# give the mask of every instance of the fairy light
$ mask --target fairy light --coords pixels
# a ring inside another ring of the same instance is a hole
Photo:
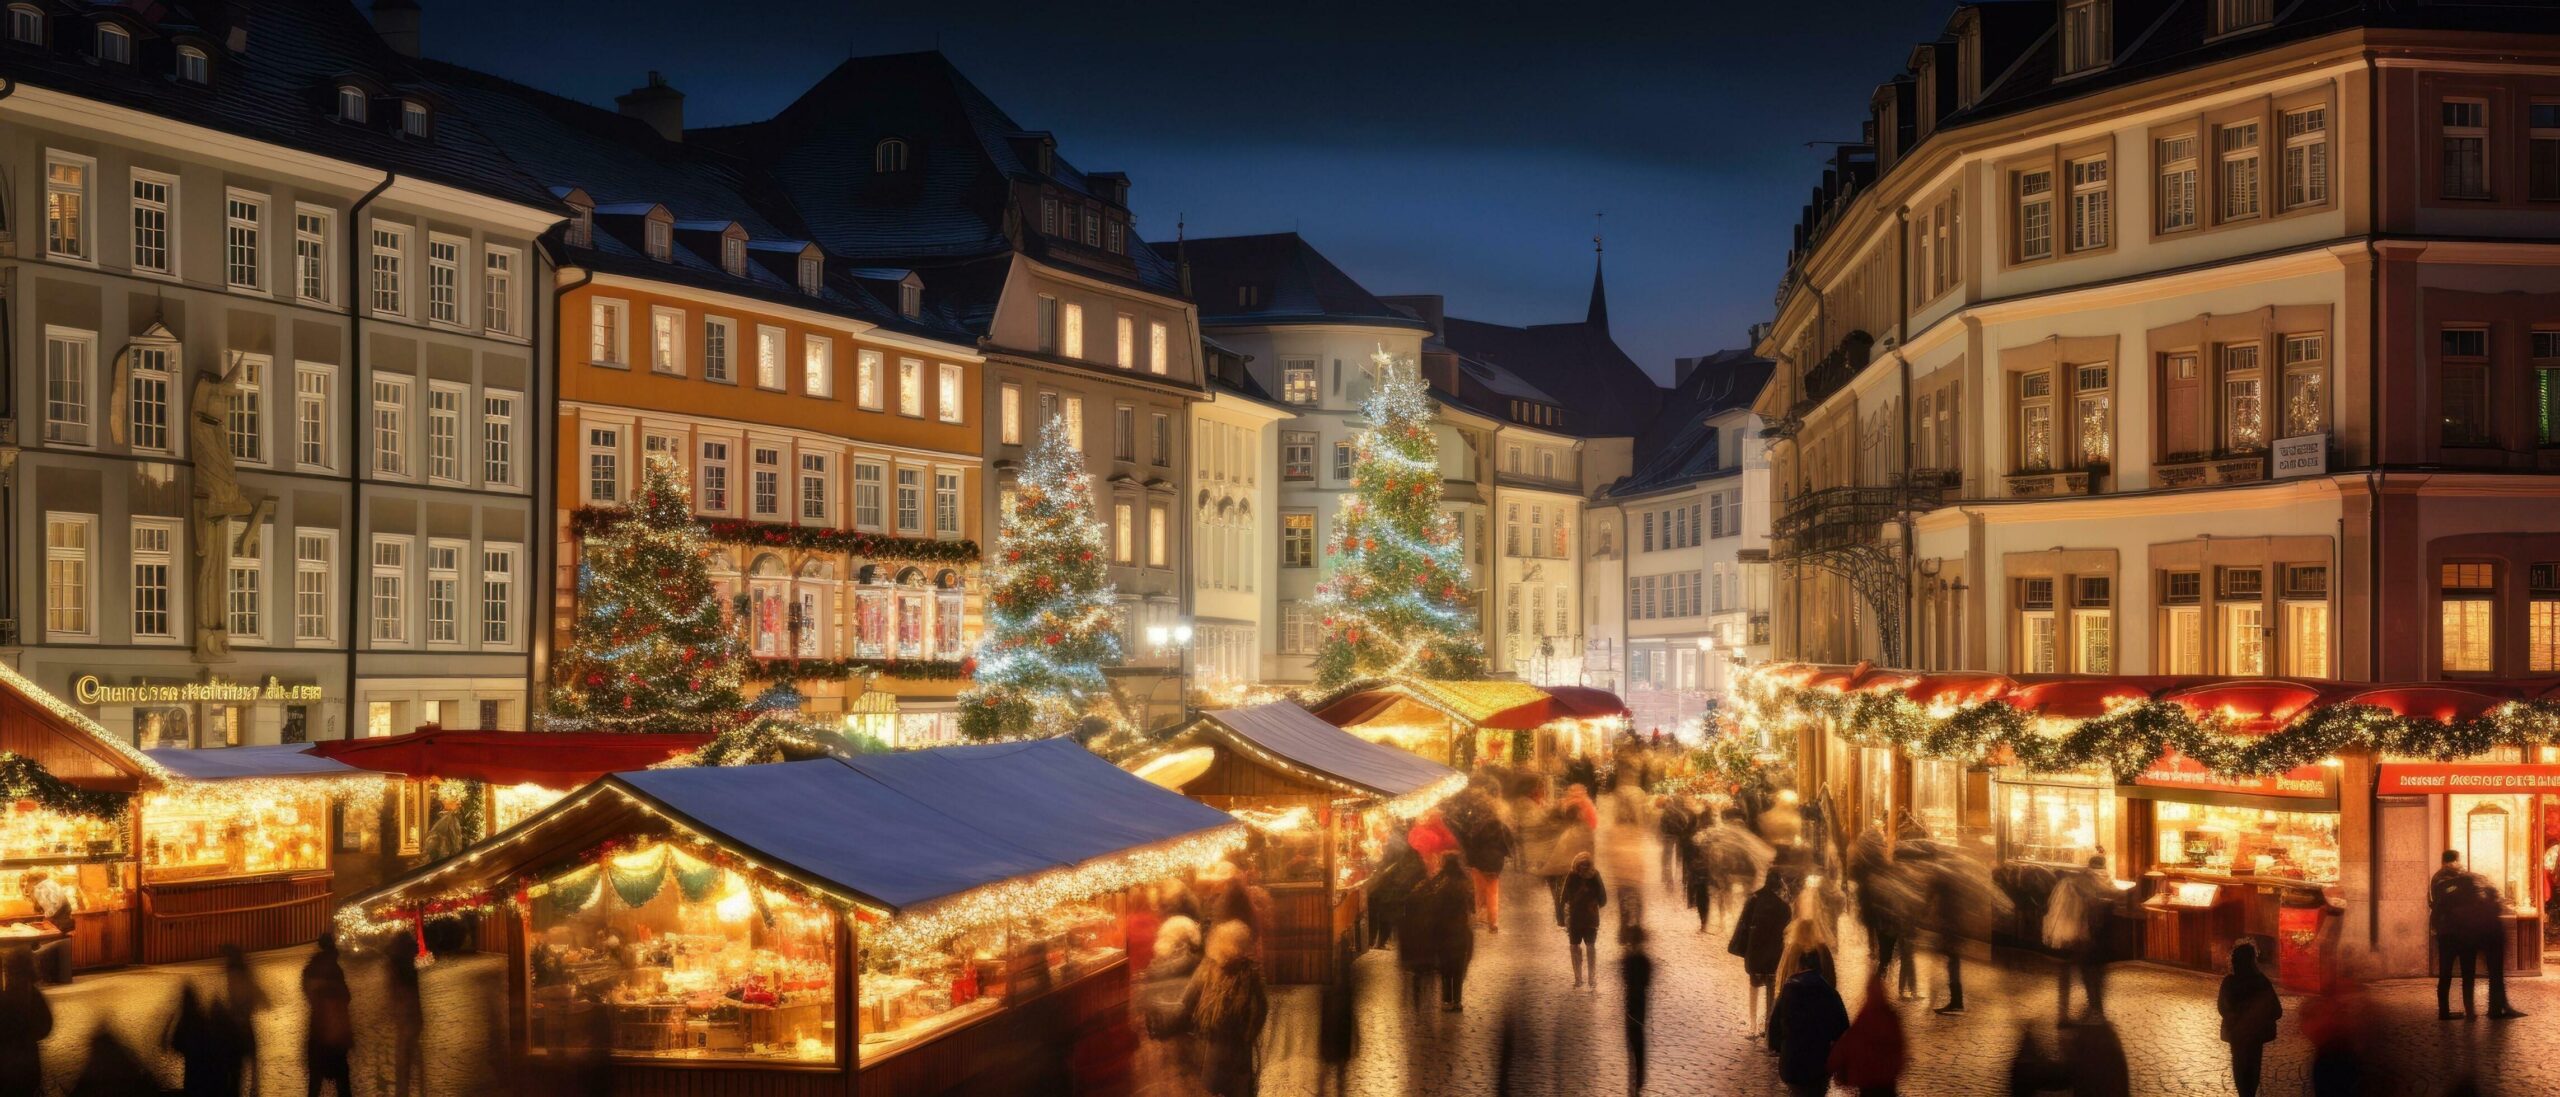
[[[976,681],[958,697],[964,733],[980,741],[1057,737],[1071,732],[1087,717],[1101,715],[1123,728],[1103,666],[1120,662],[1124,654],[1114,616],[1118,593],[1107,577],[1104,535],[1082,453],[1070,445],[1063,417],[1044,422],[1011,491],[1001,501],[999,537],[987,570],[986,622],[975,653]]]
[[[135,747],[116,736],[58,696],[33,682],[4,661],[0,661],[0,684],[5,684],[48,712],[84,732],[147,776],[163,780],[178,780],[177,775]]]

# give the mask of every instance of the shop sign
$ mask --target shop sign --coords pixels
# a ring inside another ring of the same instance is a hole
[[[2459,793],[2545,792],[2560,793],[2560,766],[2523,764],[2435,763],[2384,763],[2378,768],[2377,793],[2381,795],[2421,795]]]
[[[97,675],[84,675],[74,680],[73,693],[78,703],[85,705],[114,704],[250,703],[259,704],[300,704],[320,702],[323,696],[320,685],[285,685],[275,676],[268,676],[263,684],[215,679],[198,682],[160,683],[139,683],[131,685],[107,685]]]
[[[2167,751],[2133,782],[2138,786],[2303,799],[2335,799],[2335,773],[2326,767],[2317,765],[2299,767],[2279,774],[2263,776],[2223,776],[2175,751]]]
[[[2272,478],[2277,479],[2324,475],[2327,471],[2326,463],[2329,435],[2324,433],[2277,439],[2272,446]]]

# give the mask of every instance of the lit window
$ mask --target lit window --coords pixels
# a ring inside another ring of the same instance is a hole
[[[1061,353],[1068,358],[1081,360],[1084,356],[1083,308],[1080,304],[1068,303],[1063,306],[1062,320]]]
[[[1316,361],[1309,359],[1283,360],[1282,366],[1284,402],[1293,405],[1307,406],[1316,404],[1320,399],[1317,375]]]
[[[662,307],[653,307],[651,311],[650,342],[651,368],[653,372],[679,375],[683,373],[682,355],[684,331],[683,313]]]
[[[46,168],[46,246],[48,255],[79,260],[90,259],[89,240],[90,181],[94,168],[90,160],[49,153]]]
[[[368,97],[363,90],[351,85],[342,85],[337,88],[336,111],[339,119],[346,122],[361,123],[367,119]]]
[[[2055,467],[2054,407],[2053,374],[2047,369],[2019,374],[2018,441],[2017,466],[2022,472],[2048,472]]]
[[[94,635],[93,601],[95,585],[92,570],[95,558],[94,519],[91,515],[47,514],[45,524],[45,619],[48,638],[84,639]]]
[[[1308,568],[1314,565],[1314,545],[1315,515],[1311,512],[1289,512],[1282,515],[1281,566],[1285,568]]]
[[[963,421],[962,368],[955,364],[943,363],[938,366],[938,378],[937,407],[940,420],[947,423],[959,423]]]
[[[261,263],[266,200],[263,196],[233,190],[226,196],[225,245],[225,268],[227,285],[238,289],[257,290],[263,287]]]
[[[2527,613],[2528,621],[2528,671],[2535,673],[2560,672],[2560,563],[2545,562],[2532,565],[2529,570]]]
[[[1135,365],[1135,323],[1133,317],[1124,313],[1116,316],[1116,364],[1123,369],[1133,369]]]
[[[1113,521],[1113,546],[1112,561],[1117,564],[1130,564],[1134,559],[1134,509],[1132,504],[1124,502],[1114,504]]]
[[[2195,228],[2199,222],[2199,170],[2197,158],[2197,140],[2192,133],[2163,138],[2157,144],[2158,182],[2158,230],[2165,233]]]
[[[757,383],[760,387],[779,391],[786,387],[785,346],[785,333],[781,328],[759,325],[758,334],[756,368]]]
[[[2283,398],[2284,436],[2299,437],[2323,433],[2326,428],[2326,386],[2325,337],[2320,334],[2285,335],[2282,341],[2284,361]]]
[[[625,305],[620,301],[597,299],[591,301],[590,362],[603,365],[624,365],[625,329]]]
[[[2328,602],[2329,570],[2325,565],[2288,565],[2283,570],[2285,577],[2281,610],[2283,631],[2281,639],[2286,676],[2309,678],[2329,677],[2330,613]]]
[[[2260,127],[2255,121],[2221,127],[2216,130],[2219,156],[2220,220],[2226,222],[2251,219],[2261,215],[2261,192]]]
[[[902,358],[898,364],[898,414],[920,418],[923,414],[923,393],[922,362],[915,359]]]
[[[2227,567],[2219,570],[2219,597],[2217,608],[2220,614],[2222,649],[2221,673],[2238,676],[2253,676],[2267,673],[2264,591],[2264,570],[2256,567]]]
[[[2496,565],[2484,562],[2448,562],[2441,566],[2441,670],[2450,673],[2487,673],[2495,671]]]
[[[1005,383],[1000,389],[1000,444],[1019,445],[1022,440],[1022,425],[1021,420],[1022,408],[1021,389],[1017,384]]]
[[[697,464],[698,487],[695,501],[698,512],[712,514],[725,513],[729,507],[730,445],[723,441],[703,441],[700,445],[700,458]]]
[[[1149,326],[1149,344],[1148,355],[1149,369],[1151,373],[1161,375],[1167,373],[1168,361],[1168,326],[1161,322],[1151,322]]]
[[[2223,450],[2233,453],[2254,452],[2266,448],[2267,428],[2264,404],[2265,380],[2262,367],[2262,349],[2257,343],[2224,345],[2221,349]]]
[[[2055,579],[2046,577],[2022,579],[2018,585],[2020,616],[2018,666],[2023,673],[2052,673],[2058,671],[2055,608]]]

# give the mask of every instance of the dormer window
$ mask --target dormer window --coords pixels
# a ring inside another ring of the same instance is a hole
[[[875,173],[893,173],[907,171],[909,164],[909,146],[904,140],[896,138],[882,139],[875,147],[874,167]]]
[[[44,41],[44,15],[32,5],[19,4],[8,7],[8,37],[11,42],[29,45],[42,45]]]
[[[1237,303],[1239,307],[1250,308],[1259,306],[1261,298],[1260,286],[1251,284],[1245,284],[1237,286]]]
[[[410,138],[425,139],[428,135],[429,111],[426,105],[414,100],[403,100],[401,112],[401,132]]]
[[[209,57],[203,49],[195,46],[179,46],[175,54],[174,77],[181,82],[201,86],[210,84],[210,68]]]
[[[2065,76],[2094,70],[2105,65],[2111,57],[2111,0],[2063,0],[2059,42],[2061,50],[2060,71]]]
[[[567,245],[577,248],[591,248],[593,240],[593,210],[591,206],[572,202],[570,206],[570,217],[566,231]]]
[[[901,283],[899,297],[899,311],[901,315],[912,319],[920,316],[922,305],[922,288],[920,279],[911,273]]]
[[[2215,0],[2215,34],[2225,34],[2262,27],[2272,21],[2273,0]]]
[[[340,85],[336,92],[336,115],[340,121],[360,124],[367,120],[368,98],[363,90],[352,85]]]
[[[821,291],[823,267],[821,258],[815,254],[804,254],[798,261],[798,281],[800,290],[805,294],[816,295]]]
[[[644,238],[646,253],[653,260],[664,262],[671,260],[671,223],[653,215],[645,221]]]
[[[722,267],[732,277],[744,276],[746,241],[741,237],[732,235],[724,237],[722,245]]]
[[[97,29],[96,52],[101,62],[121,65],[130,63],[132,58],[132,39],[130,33],[121,26],[110,23],[100,25]]]

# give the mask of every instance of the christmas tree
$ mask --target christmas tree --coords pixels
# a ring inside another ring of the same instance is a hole
[[[604,529],[584,538],[578,577],[577,606],[570,642],[556,663],[547,724],[555,729],[642,732],[718,732],[744,722],[746,704],[740,689],[746,665],[742,646],[724,619],[720,599],[709,578],[707,541],[692,516],[686,480],[667,457],[655,454],[643,463],[641,481],[631,505]]]
[[[988,573],[986,627],[977,649],[975,684],[959,698],[963,734],[977,741],[1048,737],[1091,732],[1090,719],[1116,724],[1116,707],[1101,667],[1119,661],[1121,653],[1113,612],[1115,592],[1107,581],[1103,527],[1096,516],[1081,453],[1067,443],[1064,420],[1052,418],[1042,429],[1001,512],[999,533]]]
[[[1368,677],[1468,678],[1482,674],[1484,656],[1474,614],[1464,599],[1470,586],[1461,535],[1454,519],[1441,510],[1442,479],[1432,427],[1433,405],[1415,367],[1380,350],[1374,360],[1382,379],[1363,410],[1372,425],[1353,443],[1352,488],[1339,509],[1327,550],[1333,571],[1320,585],[1312,604],[1323,630],[1316,662],[1317,685],[1324,689]]]

